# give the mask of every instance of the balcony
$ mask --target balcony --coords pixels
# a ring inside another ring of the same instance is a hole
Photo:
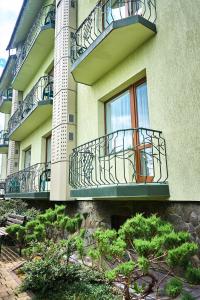
[[[1,131],[0,132],[0,154],[7,154],[8,152],[8,142],[9,144],[8,132],[4,130],[3,130]]]
[[[2,113],[9,114],[11,113],[12,101],[12,88],[10,88],[5,91],[1,93],[0,98],[0,112]]]
[[[49,5],[42,8],[39,14],[31,28],[17,56],[15,72],[15,76],[12,84],[13,88],[23,91],[28,84],[29,83],[48,55],[53,48],[54,43],[55,23],[55,5]]]
[[[6,192],[5,197],[8,198],[32,199],[47,200],[49,199],[50,188],[51,172],[51,163],[39,163],[11,175],[7,177],[6,182]]]
[[[4,199],[5,191],[5,179],[0,179],[0,199]]]
[[[167,181],[168,175],[166,148],[165,140],[162,136],[162,132],[149,129],[140,128],[132,129],[120,130],[91,141],[74,149],[70,157],[69,182],[72,188],[71,193],[71,197],[77,198],[110,199],[144,199],[167,199],[169,196],[169,189]]]
[[[116,66],[145,42],[156,34],[156,29],[155,23],[156,17],[156,5],[155,0],[101,0],[83,22],[72,37],[72,47],[71,51],[72,61],[72,73],[76,81],[84,84],[91,85]]]
[[[21,141],[32,132],[36,129],[42,124],[50,117],[52,113],[53,93],[53,76],[42,76],[30,92],[22,102],[14,113],[11,117],[8,123],[9,139],[16,141]]]

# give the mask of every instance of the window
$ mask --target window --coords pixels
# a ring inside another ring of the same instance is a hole
[[[111,153],[115,151],[121,151],[123,147],[128,148],[132,146],[132,133],[130,132],[121,131],[119,130],[125,129],[129,129],[132,127],[131,122],[131,116],[130,95],[130,91],[128,90],[115,98],[111,101],[107,103],[106,108],[106,119],[107,125],[106,123],[107,132],[108,134],[114,132],[116,132],[116,139],[114,136],[109,143],[109,153]],[[124,134],[126,135],[124,138]]]
[[[46,161],[47,163],[51,162],[51,136],[50,136],[46,138]]]
[[[137,83],[131,86],[125,91],[110,101],[106,103],[106,133],[110,134],[108,138],[108,150],[109,154],[124,150],[133,149],[136,153],[136,166],[138,177],[138,181],[143,181],[145,177],[149,177],[150,182],[153,171],[152,148],[148,141],[148,138],[145,131],[139,130],[135,131],[131,130],[126,130],[124,129],[137,128],[143,128],[150,129],[149,112],[147,90],[147,84],[145,78]]]
[[[111,1],[107,1],[103,7],[103,24],[104,28],[108,27],[112,22],[121,19],[123,19],[130,16],[138,15],[142,15],[143,11],[142,10],[142,4],[140,0],[133,1],[127,0],[122,1],[116,0],[109,0]]]
[[[31,165],[31,148],[29,148],[29,149],[25,151],[24,156],[24,168],[29,168]]]

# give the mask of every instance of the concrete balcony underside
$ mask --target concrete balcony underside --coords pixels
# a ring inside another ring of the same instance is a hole
[[[37,37],[32,47],[28,53],[22,65],[17,73],[14,78],[12,84],[13,88],[19,90],[24,90],[28,84],[32,79],[48,55],[53,48],[54,44],[54,39],[55,32],[53,23],[42,27],[40,32]]]
[[[12,105],[12,99],[3,99],[0,105],[0,112],[6,114],[10,114]]]
[[[167,183],[155,183],[149,184],[135,184],[111,185],[95,187],[84,188],[76,189],[71,189],[71,197],[76,198],[89,198],[103,200],[103,199],[112,200],[114,199],[119,200],[128,200],[126,199],[135,200],[153,200],[160,199],[160,200],[169,198],[170,194],[169,191],[169,187]]]
[[[0,154],[8,154],[8,144],[0,144]]]
[[[145,42],[149,39],[156,34],[156,26],[152,23],[144,18],[140,16],[132,16],[121,20],[113,21],[96,39],[82,55],[73,63],[72,68],[72,73],[75,81],[88,85],[92,85],[98,80],[115,67],[128,56],[141,46]]]
[[[21,192],[19,193],[7,193],[5,194],[5,198],[20,199],[38,200],[36,199],[40,200],[49,200],[49,198],[50,192]]]
[[[20,119],[18,125],[11,131],[8,138],[14,141],[21,141],[25,138],[44,123],[44,122],[48,120],[52,114],[52,105],[53,101],[51,100],[47,100],[43,101],[39,101],[35,106],[27,115],[27,116],[20,121]]]

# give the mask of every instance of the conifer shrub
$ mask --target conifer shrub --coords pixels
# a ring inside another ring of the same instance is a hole
[[[184,269],[188,264],[192,256],[196,254],[198,250],[198,245],[192,241],[189,232],[176,232],[171,224],[162,220],[155,215],[146,218],[142,214],[139,214],[127,220],[118,231],[109,229],[107,230],[97,229],[93,236],[93,243],[88,252],[83,247],[80,252],[80,256],[84,262],[84,257],[90,257],[92,266],[104,274],[107,280],[111,283],[119,282],[123,287],[124,300],[134,299],[131,290],[136,294],[144,298],[154,291],[158,296],[161,285],[168,275],[175,277],[177,276],[177,269]],[[175,295],[182,290],[180,285],[172,286],[173,283],[178,281],[174,279],[169,286],[169,292]]]
[[[192,267],[191,265],[189,266],[188,267],[186,271],[185,276],[188,282],[192,284],[200,284],[200,268],[198,268]]]
[[[165,291],[166,295],[172,298],[174,298],[180,295],[183,289],[183,284],[180,280],[176,278],[174,278],[170,279],[166,284],[165,287]]]

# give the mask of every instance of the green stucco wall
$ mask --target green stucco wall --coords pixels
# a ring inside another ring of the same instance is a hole
[[[39,79],[41,77],[48,74],[49,71],[53,68],[54,50],[53,48],[52,50],[48,55],[46,59],[38,70],[36,74],[35,74],[33,78],[26,88],[23,93],[23,98],[27,97],[26,96],[37,82]],[[34,60],[33,63],[34,65]]]
[[[163,131],[167,146],[169,177],[170,200],[200,200],[200,148],[199,144],[200,128],[199,124],[200,116],[200,107],[199,103],[200,87],[200,61],[199,50],[200,46],[199,23],[200,7],[195,0],[188,1],[180,0],[175,1],[171,0],[159,0],[157,3],[157,34],[150,40],[145,43],[138,49],[91,87],[78,84],[77,122],[77,144],[79,145],[104,134],[103,118],[104,106],[103,102],[120,91],[127,87],[142,75],[146,74],[147,78],[151,128]],[[78,15],[80,24],[93,8],[96,2],[91,0],[79,0],[79,10]]]
[[[46,142],[45,138],[51,133],[52,123],[51,117],[50,119],[43,124],[38,129],[33,132],[25,139],[20,143],[20,161],[19,165],[20,169],[24,169],[24,151],[29,148],[31,147],[31,165],[32,165],[45,162],[46,148]]]

